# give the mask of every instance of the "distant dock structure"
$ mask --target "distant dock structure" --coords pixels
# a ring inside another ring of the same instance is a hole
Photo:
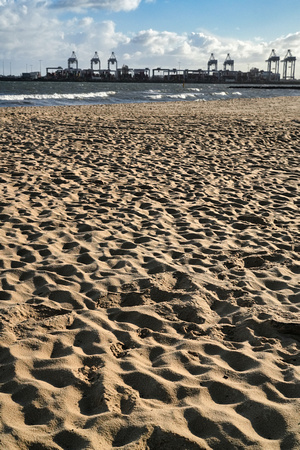
[[[234,71],[234,60],[232,59],[231,58],[229,53],[228,53],[223,65],[224,71],[228,70],[227,68],[229,65],[229,70],[232,71]]]
[[[119,67],[117,57],[113,51],[107,61],[107,69],[101,69],[101,62],[97,50],[90,61],[90,68],[86,69],[79,69],[77,57],[74,50],[68,60],[68,65],[66,69],[62,69],[62,67],[47,67],[45,80],[64,81],[62,80],[77,81],[101,81],[138,82],[147,82],[202,83],[229,83],[264,84],[268,83],[273,84],[280,82],[280,75],[279,71],[280,57],[276,54],[273,48],[267,60],[267,70],[260,70],[254,67],[246,72],[239,71],[234,69],[235,62],[228,52],[223,64],[223,70],[218,70],[218,60],[212,52],[207,63],[207,69],[181,69],[161,67],[154,68],[150,76],[150,68],[135,69],[131,68],[126,65]],[[285,57],[282,61],[283,65],[283,83],[295,80],[295,71],[296,57],[294,57],[289,49]]]
[[[113,51],[109,59],[108,60],[108,71],[110,72],[112,71],[111,66],[112,65],[114,66],[115,64],[115,68],[114,72],[117,73],[118,69],[118,63],[114,52]]]
[[[296,57],[292,56],[290,49],[289,49],[283,61],[283,79],[286,80],[288,79],[293,80],[295,79],[295,71]]]
[[[215,58],[213,53],[211,53],[211,55],[208,61],[208,67],[207,69],[209,75],[210,73],[218,70],[218,60]]]
[[[71,56],[72,57],[68,58],[68,70],[70,71],[74,71],[74,70],[78,71],[78,60],[74,51],[73,51]],[[75,68],[74,66],[75,64]]]
[[[94,73],[99,73],[100,76],[101,66],[101,62],[97,52],[96,50],[95,53],[92,59],[91,60],[91,72]]]
[[[269,57],[266,61],[268,63],[267,66],[267,72],[272,73],[279,74],[279,65],[280,57],[276,55],[275,51],[273,48]]]

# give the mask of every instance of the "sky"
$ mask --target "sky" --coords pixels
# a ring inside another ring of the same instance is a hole
[[[47,67],[68,66],[67,61],[74,50],[81,69],[89,68],[91,59],[97,51],[101,61],[101,68],[105,69],[113,51],[118,61],[118,67],[126,65],[132,68],[147,68],[207,69],[207,63],[212,52],[218,61],[218,69],[222,69],[224,61],[228,53],[234,61],[235,70],[247,71],[253,67],[263,70],[267,69],[267,60],[273,48],[282,61],[289,48],[296,59],[296,78],[300,77],[300,0],[135,0],[0,0],[0,74],[8,75],[12,74],[17,75],[28,71],[41,71],[44,76]],[[280,72],[282,76],[283,63],[280,63]]]

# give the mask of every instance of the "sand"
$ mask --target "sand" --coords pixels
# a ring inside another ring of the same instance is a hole
[[[288,98],[105,106],[0,108],[1,135],[0,204],[0,307],[1,311],[0,350],[0,448],[37,450],[74,449],[296,449],[300,449],[300,373],[299,369],[300,303],[299,175],[300,97]]]

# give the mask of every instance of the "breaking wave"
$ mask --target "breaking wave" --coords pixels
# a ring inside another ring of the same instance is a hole
[[[21,106],[44,106],[108,104],[156,102],[193,101],[197,102],[202,101],[219,100],[224,101],[236,98],[245,98],[274,97],[292,95],[300,95],[300,90],[286,90],[276,89],[275,91],[268,89],[256,88],[244,89],[240,87],[234,90],[226,85],[219,85],[211,84],[203,85],[163,83],[151,83],[147,84],[139,83],[77,83],[65,82],[61,83],[55,82],[36,83],[31,82],[6,82],[0,83],[0,107]]]
[[[2,102],[5,103],[34,105],[63,104],[68,104],[68,100],[72,104],[77,101],[81,102],[84,101],[88,101],[99,100],[107,98],[116,94],[116,91],[108,91],[106,92],[68,93],[62,93],[44,94],[40,93],[34,94],[0,94],[0,106]]]

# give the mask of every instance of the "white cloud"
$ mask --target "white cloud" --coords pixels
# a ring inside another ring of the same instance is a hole
[[[141,0],[53,0],[51,4],[51,8],[64,8],[69,10],[76,9],[81,9],[85,10],[89,8],[96,9],[113,11],[117,12],[122,11],[130,11],[135,9],[140,5]]]
[[[166,31],[160,32],[150,29],[151,30],[143,31],[139,32],[136,36],[132,38],[130,43],[135,46],[140,46],[147,50],[147,53],[153,55],[163,55],[170,54],[174,52],[180,47],[184,45],[186,37],[183,35],[179,35],[173,32],[168,32]]]
[[[289,48],[293,55],[300,59],[300,32],[282,36],[268,43],[256,37],[251,40],[235,40],[208,32],[179,33],[152,29],[142,30],[133,34],[119,32],[116,24],[110,20],[98,20],[96,15],[71,13],[67,15],[68,19],[63,20],[54,8],[49,8],[49,2],[38,0],[17,0],[0,0],[0,61],[12,65],[13,73],[18,74],[25,70],[25,66],[38,70],[39,60],[43,60],[42,67],[53,66],[67,66],[67,61],[73,50],[77,53],[80,68],[90,67],[90,60],[97,50],[104,68],[112,50],[116,55],[119,66],[126,64],[134,68],[139,67],[178,67],[179,63],[181,68],[206,69],[211,52],[219,62],[220,69],[228,52],[234,60],[236,70],[246,70],[253,66],[266,70],[266,61],[273,47],[282,60]],[[116,9],[136,8],[141,0],[97,0],[87,0],[104,8],[108,3]],[[89,3],[82,0],[75,0],[72,4],[81,5]]]
[[[12,66],[12,73],[19,74],[32,66],[32,70],[39,70],[41,59],[43,68],[54,66],[67,66],[67,59],[71,56],[72,50],[76,51],[81,68],[89,67],[91,58],[96,50],[104,59],[108,58],[112,50],[120,45],[128,42],[129,38],[116,30],[115,22],[109,21],[96,22],[92,17],[88,16],[76,18],[76,15],[64,21],[58,19],[55,10],[48,9],[46,5],[38,3],[34,0],[26,1],[27,12],[21,6],[22,2],[10,0],[6,5],[0,7],[0,40],[2,44],[0,50],[0,60]]]
[[[300,31],[295,33],[284,36],[278,38],[272,42],[271,42],[273,47],[271,48],[277,48],[281,52],[290,48],[297,52],[298,56],[300,56]]]
[[[128,59],[128,54],[132,56],[133,60],[131,66],[138,65],[151,66],[152,60],[152,67],[178,67],[180,61],[181,68],[200,69],[198,68],[206,69],[209,58],[212,52],[218,61],[219,69],[223,68],[224,60],[229,52],[235,63],[235,70],[245,71],[254,66],[262,70],[266,70],[266,60],[274,47],[278,55],[283,59],[289,47],[291,49],[294,56],[300,55],[300,32],[280,37],[274,41],[268,42],[256,39],[250,40],[236,40],[215,35],[207,32],[184,34],[171,33],[165,31],[161,32],[150,29],[142,31],[132,37],[129,44],[125,46],[124,50]]]
[[[94,19],[91,17],[86,17],[82,18],[79,22],[79,26],[84,28],[85,27],[89,27],[93,25]]]

